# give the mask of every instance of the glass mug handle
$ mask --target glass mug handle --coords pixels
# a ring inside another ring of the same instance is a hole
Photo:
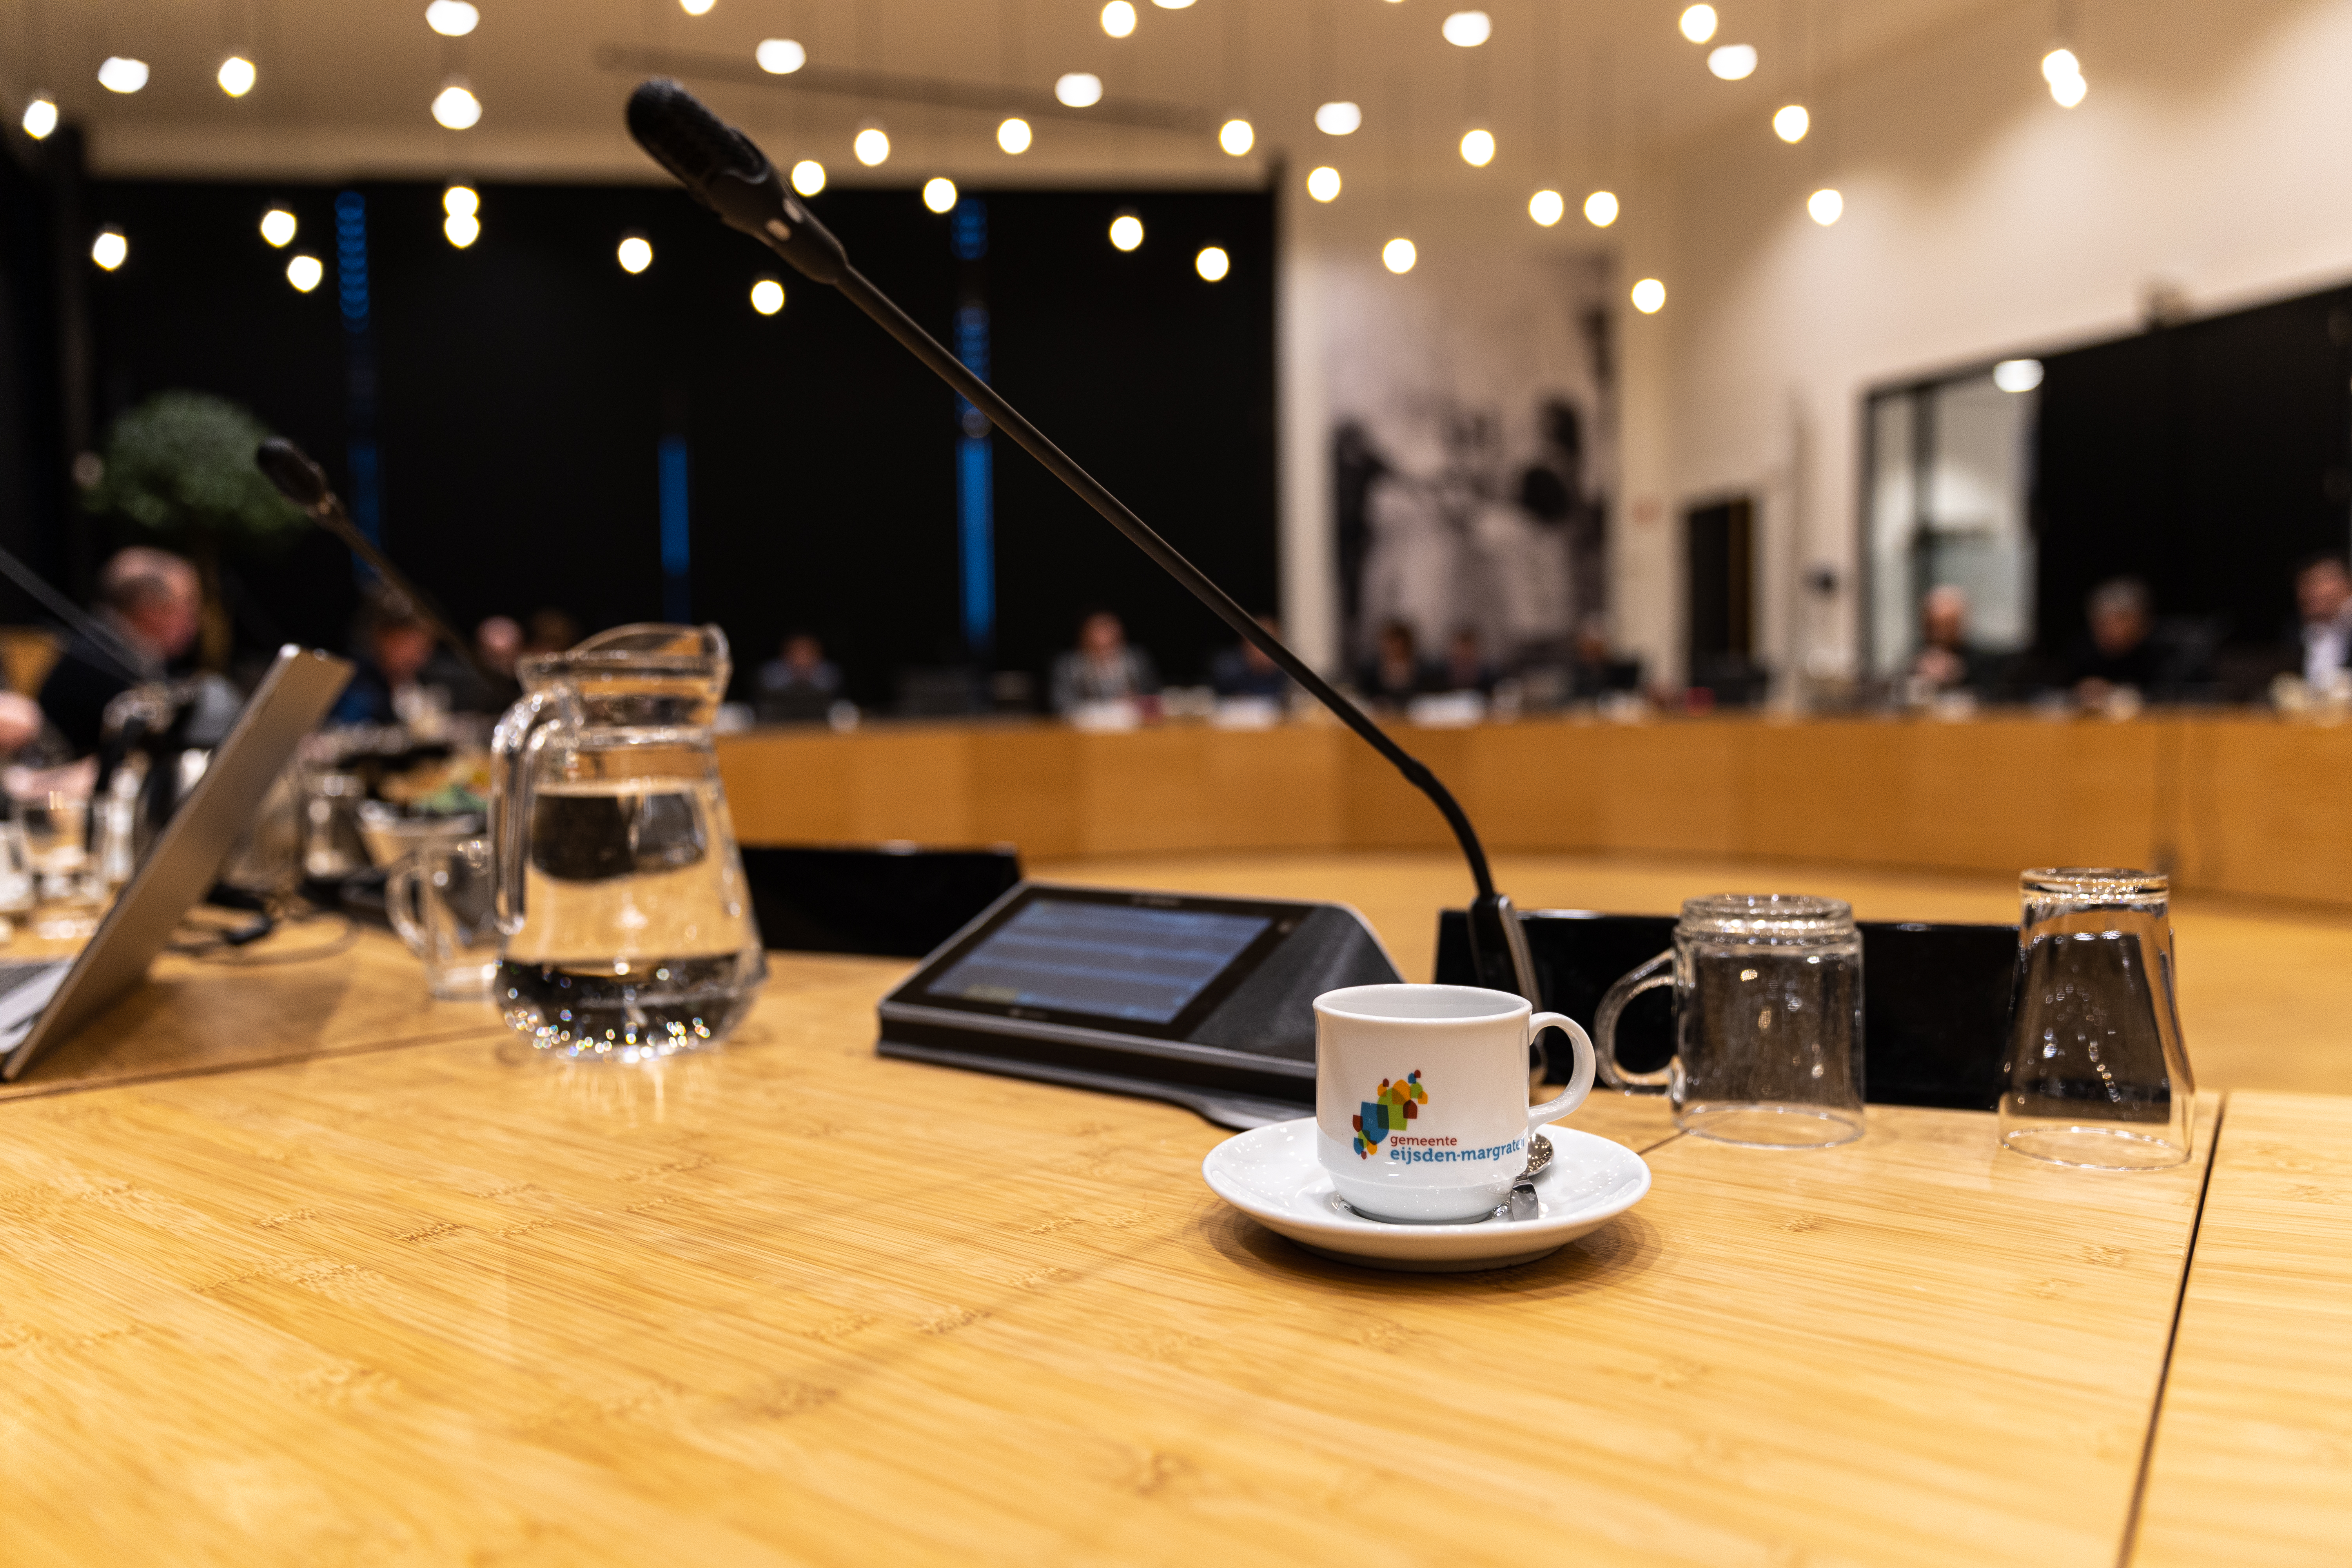
[[[1528,1108],[1528,1130],[1531,1133],[1574,1110],[1589,1095],[1596,1072],[1596,1054],[1592,1042],[1581,1026],[1563,1014],[1538,1011],[1531,1016],[1527,1025],[1526,1042],[1531,1046],[1545,1028],[1557,1027],[1570,1038],[1574,1064],[1565,1091],[1557,1099]]]
[[[388,874],[383,887],[387,915],[398,935],[415,955],[427,957],[429,936],[416,915],[411,913],[412,903],[416,903],[420,913],[422,859],[414,852],[401,859]]]
[[[1635,996],[1644,992],[1675,984],[1675,953],[1670,948],[1623,975],[1607,992],[1598,1008],[1593,1033],[1599,1037],[1596,1051],[1601,1077],[1611,1088],[1623,1091],[1664,1089],[1670,1085],[1674,1064],[1651,1071],[1637,1071],[1622,1068],[1617,1060],[1616,1026],[1623,1008]]]

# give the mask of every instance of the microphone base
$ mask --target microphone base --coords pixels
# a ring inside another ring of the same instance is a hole
[[[1542,1001],[1531,954],[1517,914],[1509,896],[1497,892],[1475,898],[1469,908],[1469,933],[1471,955],[1478,986],[1519,994],[1540,1008]]]

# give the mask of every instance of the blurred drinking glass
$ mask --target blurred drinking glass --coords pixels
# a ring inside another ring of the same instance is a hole
[[[2191,1154],[2195,1089],[2178,1013],[2167,876],[2132,869],[2056,868],[2022,872],[2020,967],[1999,1119],[2000,1142],[2021,1154],[2061,1164],[2102,1169],[2153,1169],[2179,1164]]]

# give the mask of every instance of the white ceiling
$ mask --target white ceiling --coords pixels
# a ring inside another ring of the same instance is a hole
[[[478,0],[483,21],[469,39],[444,40],[425,25],[425,0],[12,0],[0,13],[0,84],[12,120],[31,90],[46,89],[89,132],[94,165],[110,174],[653,176],[620,130],[621,103],[642,70],[599,65],[599,50],[667,51],[713,62],[750,80],[678,72],[779,156],[816,156],[839,182],[908,184],[938,172],[984,184],[1258,181],[1268,160],[1339,165],[1356,192],[1403,182],[1433,196],[1622,180],[1633,160],[1729,120],[1750,119],[1760,140],[1781,102],[1808,100],[1824,133],[1834,124],[1838,65],[1924,43],[1959,16],[2029,0],[1720,0],[1720,42],[1755,44],[1762,65],[1747,82],[1719,82],[1675,26],[1682,0],[1199,0],[1180,11],[1137,0],[1140,26],[1123,41],[1101,31],[1098,0],[719,0],[708,16],[688,17],[675,0]],[[997,112],[808,92],[806,83],[746,71],[757,41],[796,37],[818,70],[877,72],[1043,95],[1065,70],[1098,72],[1108,95],[1094,117],[1036,119],[1036,146],[1018,159],[994,147]],[[1256,125],[1259,146],[1246,160],[1224,157],[1209,132],[1124,127],[1103,121],[1133,100],[1189,110],[1205,125],[1239,111]],[[478,127],[453,133],[431,121],[429,100],[452,73],[467,78],[485,106]],[[1463,50],[1439,36],[1447,11],[1482,3],[1495,19],[1491,42]],[[110,53],[145,59],[151,84],[128,98],[100,89],[95,69]],[[1314,106],[1334,97],[1362,103],[1364,129],[1338,139],[1313,129]],[[889,132],[895,153],[879,170],[861,170],[848,152],[856,130],[876,121]],[[218,62],[234,50],[256,60],[259,86],[233,101],[213,83]],[[1473,124],[1493,130],[1501,153],[1485,171],[1465,165],[1453,149]]]

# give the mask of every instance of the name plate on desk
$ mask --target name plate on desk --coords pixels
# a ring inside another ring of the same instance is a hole
[[[1247,1127],[1309,1113],[1314,1102],[1316,996],[1329,990],[1402,978],[1374,933],[1358,912],[1343,905],[1213,897],[1022,882],[934,952],[879,1005],[881,1055],[1171,1100],[1227,1127]]]

